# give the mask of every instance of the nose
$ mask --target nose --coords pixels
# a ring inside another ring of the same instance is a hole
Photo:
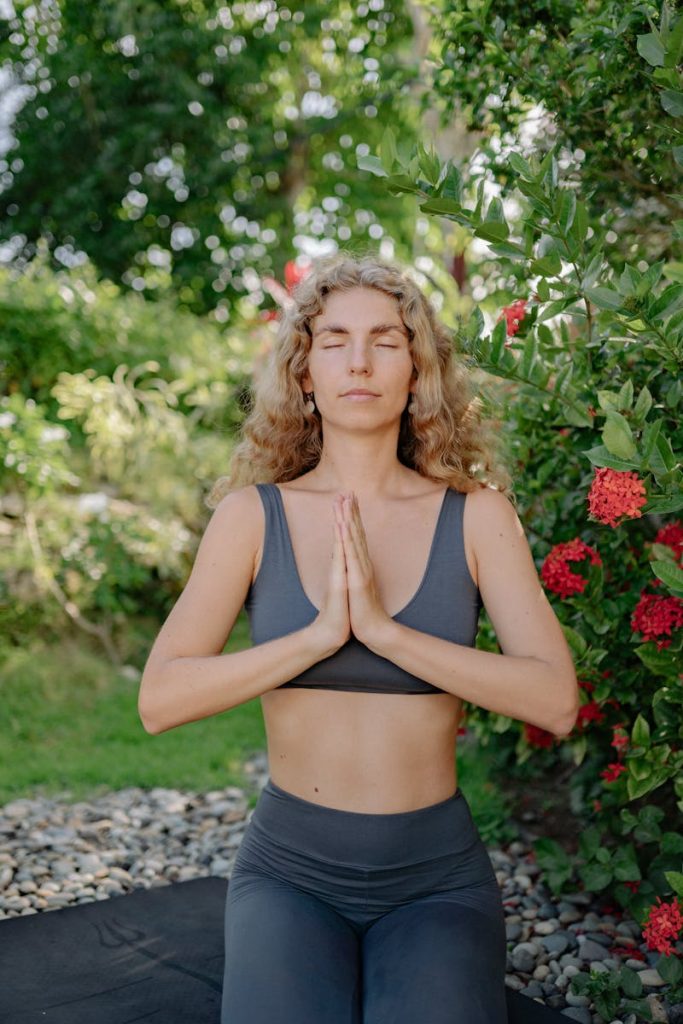
[[[370,360],[368,347],[362,339],[357,339],[352,342],[349,348],[349,368],[351,373],[368,373],[370,369]]]

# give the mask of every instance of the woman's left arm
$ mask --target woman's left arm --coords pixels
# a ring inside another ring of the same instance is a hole
[[[359,639],[377,654],[446,691],[489,710],[533,724],[560,736],[567,736],[575,724],[579,706],[579,693],[572,657],[559,622],[543,590],[524,531],[513,504],[497,490],[487,487],[468,494],[466,501],[467,529],[474,549],[480,593],[503,654],[499,654],[460,645],[405,626],[383,614],[365,616]]]

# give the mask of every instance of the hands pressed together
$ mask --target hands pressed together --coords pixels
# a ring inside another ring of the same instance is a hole
[[[333,501],[333,522],[334,538],[327,592],[316,623],[323,630],[335,648],[343,645],[352,633],[358,640],[369,645],[391,620],[381,604],[372,563],[369,555],[366,536],[355,494],[339,494]]]

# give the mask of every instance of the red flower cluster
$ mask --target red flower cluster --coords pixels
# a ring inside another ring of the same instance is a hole
[[[276,300],[280,307],[285,308],[291,303],[291,294],[294,289],[312,270],[312,264],[299,265],[295,260],[286,261],[284,269],[285,287],[274,278],[267,276],[262,279],[262,283],[266,291]],[[281,309],[262,310],[259,315],[262,320],[270,321],[280,319]]]
[[[286,289],[291,293],[298,283],[307,277],[311,269],[310,263],[303,266],[297,264],[296,261],[290,260],[285,265],[284,272]]]
[[[634,471],[624,472],[605,467],[596,468],[593,481],[587,499],[590,514],[599,521],[614,528],[622,522],[622,518],[638,518],[642,516],[640,509],[647,501],[646,490],[643,482]]]
[[[576,723],[576,728],[582,731],[589,722],[595,722],[599,724],[604,721],[605,715],[600,706],[596,701],[592,700],[580,706]]]
[[[676,561],[680,563],[683,558],[683,527],[679,519],[674,521],[661,528],[657,533],[654,539],[654,543],[665,545],[671,547]]]
[[[564,598],[576,593],[582,593],[587,584],[587,580],[582,576],[570,570],[568,563],[574,561],[582,561],[589,557],[591,564],[602,565],[602,561],[597,551],[578,538],[555,545],[546,557],[540,572],[542,581],[549,590]]]
[[[629,738],[627,733],[623,730],[626,724],[627,723],[618,723],[612,726],[613,732],[613,737],[610,745],[614,747],[617,751],[619,758],[622,758],[626,747],[629,745]]]
[[[634,632],[640,632],[646,641],[654,640],[658,650],[670,646],[672,630],[678,628],[683,625],[683,602],[677,597],[673,595],[665,597],[655,594],[649,594],[642,590],[640,599],[632,615],[631,622],[631,627]],[[664,633],[669,639],[659,639]]]
[[[513,336],[517,333],[520,328],[521,323],[526,315],[526,311],[527,299],[517,299],[509,306],[503,308],[497,322],[505,318],[507,323],[506,331],[508,337]]]
[[[606,784],[616,781],[621,773],[627,770],[626,765],[621,762],[614,762],[609,764],[607,768],[600,773],[600,776],[605,779]]]
[[[550,748],[556,739],[552,733],[528,723],[524,723],[524,732],[525,738],[529,745],[541,748]]]
[[[670,903],[663,902],[659,895],[656,904],[651,906],[643,931],[643,937],[648,948],[669,956],[675,952],[671,942],[676,939],[683,924],[682,906],[675,897]]]

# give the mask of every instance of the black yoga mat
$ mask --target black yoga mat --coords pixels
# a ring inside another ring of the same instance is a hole
[[[223,915],[228,882],[223,878],[209,877],[147,889],[138,889],[126,895],[36,914],[0,920],[0,1021],[5,1024],[219,1024],[224,952],[223,941]],[[560,1024],[567,1017],[507,988],[508,1024]]]

